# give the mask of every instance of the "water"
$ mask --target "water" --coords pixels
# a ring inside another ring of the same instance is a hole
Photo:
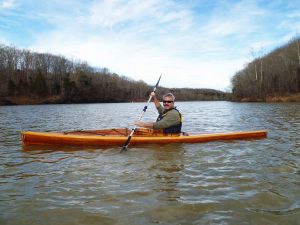
[[[183,130],[189,132],[212,132],[267,129],[269,134],[267,139],[213,142],[207,143],[130,146],[129,151],[119,154],[120,148],[60,147],[44,147],[24,148],[18,138],[19,129],[46,131],[109,128],[114,127],[133,127],[132,122],[138,118],[144,105],[140,103],[114,104],[45,105],[35,106],[0,106],[0,224],[23,225],[58,224],[186,224],[300,224],[300,103],[278,103],[274,104],[258,103],[203,102],[177,102],[178,109],[184,114],[185,120]],[[156,115],[155,108],[151,105],[144,117],[145,121],[155,120]]]

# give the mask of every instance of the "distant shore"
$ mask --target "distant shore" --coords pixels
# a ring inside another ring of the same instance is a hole
[[[62,99],[58,96],[42,97],[33,97],[23,96],[19,96],[17,97],[4,97],[0,98],[0,105],[29,105],[48,104],[56,104],[63,103]]]
[[[300,102],[300,93],[298,93],[296,94],[284,96],[273,96],[267,97],[266,101],[269,102]]]
[[[71,101],[66,100],[61,97],[62,96],[50,96],[40,97],[34,96],[30,97],[28,96],[8,97],[0,97],[0,106],[7,105],[32,105],[51,104],[62,104],[91,103],[113,103],[117,101],[107,101],[105,102],[101,101],[97,102]],[[140,99],[133,99],[133,100],[129,102],[143,102],[146,100]],[[119,101],[122,102],[127,102],[125,101]]]
[[[93,103],[91,102],[70,102],[65,100],[60,96],[53,96],[39,97],[35,96],[31,97],[27,96],[18,96],[16,97],[0,97],[0,105],[30,105],[51,104],[58,104],[79,103]],[[276,95],[272,96],[268,96],[265,100],[259,99],[254,100],[252,99],[244,98],[240,100],[236,101],[237,102],[300,102],[300,93],[296,93],[298,94],[293,94],[281,96]],[[138,101],[139,100],[136,100],[132,102],[143,102],[142,100]]]
[[[283,96],[277,95],[266,96],[265,100],[261,99],[256,99],[244,98],[240,100],[237,101],[240,102],[300,102],[300,93],[296,93],[298,94],[281,95]]]

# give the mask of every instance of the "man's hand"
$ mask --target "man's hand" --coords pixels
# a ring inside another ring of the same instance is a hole
[[[152,92],[151,91],[150,96],[154,98],[155,96],[156,98],[156,96],[155,92]]]
[[[135,121],[135,123],[134,124],[138,127],[143,127],[143,122],[139,121]]]
[[[149,122],[135,121],[135,123],[134,124],[138,127],[152,128],[151,129],[153,128],[153,123]]]
[[[156,96],[155,92],[151,92],[150,95],[152,98],[157,109],[160,105],[160,103]]]

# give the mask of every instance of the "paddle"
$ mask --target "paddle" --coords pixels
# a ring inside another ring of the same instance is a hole
[[[137,127],[136,125],[135,125],[127,139],[122,148],[121,153],[123,150],[127,150],[128,145],[129,145],[133,134]],[[152,97],[153,96],[150,96],[145,106],[144,107],[143,111],[138,120],[139,121],[140,121],[147,109],[150,101],[151,101]],[[157,88],[160,81],[162,75],[161,74],[156,84],[153,89],[153,92],[155,92]]]

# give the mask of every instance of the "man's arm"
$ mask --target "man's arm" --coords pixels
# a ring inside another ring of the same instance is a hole
[[[180,116],[178,112],[174,110],[168,112],[168,114],[161,120],[157,122],[149,122],[135,121],[135,125],[139,127],[142,127],[154,129],[163,129],[180,123]]]
[[[142,127],[149,128],[153,129],[153,124],[154,124],[153,122],[149,122],[135,121],[134,125],[135,124],[138,127]],[[151,96],[152,96],[154,103],[157,109],[160,107],[161,107],[161,105],[159,101],[156,96],[155,92],[151,92],[150,95]]]
[[[138,127],[142,127],[149,128],[153,129],[153,123],[151,122],[145,122],[139,121],[135,121],[135,125]]]
[[[175,110],[171,110],[163,117],[164,118],[152,124],[154,130],[155,129],[163,129],[180,123],[180,117],[179,113]]]
[[[155,92],[151,92],[150,96],[152,96],[154,103],[157,109],[160,105],[160,103],[156,96]]]

